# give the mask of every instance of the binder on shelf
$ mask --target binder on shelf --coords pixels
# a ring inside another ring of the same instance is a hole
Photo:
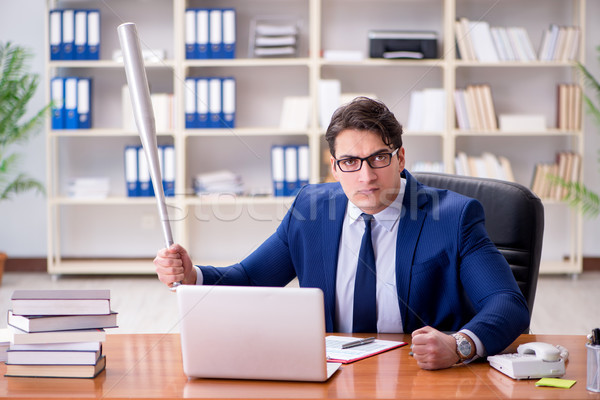
[[[298,180],[298,146],[285,146],[284,151],[285,170],[284,187],[284,196],[292,196],[296,195],[299,189]]]
[[[185,14],[185,49],[186,59],[192,59],[196,58],[196,29],[197,31],[196,22],[196,9],[186,9]]]
[[[88,58],[87,51],[87,17],[88,13],[87,10],[75,10],[75,25],[74,46],[74,50],[75,54],[74,59],[80,60],[84,60]]]
[[[223,38],[222,9],[210,9],[209,14],[209,34],[210,54],[210,58],[224,58],[223,47]]]
[[[206,59],[210,57],[209,38],[209,9],[197,9],[196,12],[196,42],[195,49],[194,58],[201,59]]]
[[[75,28],[74,9],[64,9],[62,12],[62,33],[61,52],[62,54],[61,59],[66,60],[71,60],[75,58],[74,49],[74,33]]]
[[[236,42],[236,13],[235,9],[225,9],[222,11],[223,37],[222,35],[223,43],[223,58],[231,59],[235,58]]]
[[[236,102],[236,83],[235,78],[229,77],[227,78],[223,78],[222,83],[222,97],[223,123],[224,127],[229,128],[235,128]]]
[[[64,81],[62,77],[55,77],[51,79],[51,86],[52,110],[51,125],[53,130],[65,129],[65,120],[64,97]]]
[[[197,128],[209,128],[209,89],[208,78],[196,78],[196,112]]]
[[[147,160],[146,155],[144,150],[141,146],[137,148],[137,156],[138,166],[137,170],[138,174],[137,189],[138,196],[144,197],[148,197],[153,196],[153,189]]]
[[[273,185],[273,195],[277,197],[284,196],[285,194],[284,186],[285,174],[284,147],[282,146],[276,145],[271,147],[271,169]]]
[[[185,83],[184,105],[185,109],[185,128],[190,129],[197,128],[196,109],[196,78],[186,78]]]
[[[61,56],[62,36],[62,10],[58,9],[54,9],[49,11],[49,30],[50,60],[59,60],[63,57]]]
[[[87,44],[86,53],[87,59],[92,60],[100,60],[100,10],[92,9],[87,11]]]
[[[299,145],[298,148],[298,187],[299,189],[305,185],[309,183],[310,173],[310,158],[309,149],[308,145]]]
[[[78,125],[78,129],[91,129],[91,78],[79,78],[77,81],[77,107]]]
[[[129,197],[139,197],[138,186],[138,146],[125,146],[124,156],[125,178],[126,183],[127,195]]]
[[[65,118],[65,129],[78,129],[79,124],[78,120],[77,103],[77,84],[78,78],[73,77],[65,78],[64,90]]]
[[[222,110],[222,83],[221,78],[209,78],[209,90],[208,127],[213,128],[219,128],[223,126],[222,123],[223,119]]]
[[[165,146],[161,146],[161,151],[163,155],[162,172],[163,184],[163,188],[165,196],[169,197],[173,197],[175,194],[175,151],[174,146],[170,145]]]

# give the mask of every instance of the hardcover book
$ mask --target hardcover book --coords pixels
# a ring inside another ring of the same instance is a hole
[[[77,330],[65,331],[37,332],[29,333],[22,331],[13,327],[9,327],[12,336],[11,340],[11,344],[31,344],[54,343],[87,342],[100,342],[106,340],[106,332],[102,329]]]
[[[105,369],[106,364],[106,360],[105,356],[101,356],[95,365],[32,365],[10,364],[6,364],[6,372],[5,376],[36,377],[76,378],[94,378]]]
[[[15,350],[9,349],[7,353],[7,364],[35,365],[95,365],[101,355],[101,350],[93,351],[70,351],[66,350],[60,351],[36,350]]]
[[[58,331],[117,327],[117,312],[111,312],[110,314],[92,315],[54,315],[44,316],[22,315],[15,315],[10,309],[8,312],[8,325],[15,327],[26,332],[37,332]]]
[[[83,315],[110,314],[110,290],[15,290],[11,298],[12,310],[13,314],[18,315]]]

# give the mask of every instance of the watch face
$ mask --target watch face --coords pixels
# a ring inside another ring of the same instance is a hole
[[[463,339],[464,340],[459,341],[457,346],[460,353],[464,356],[468,356],[471,352],[471,345],[468,341]]]

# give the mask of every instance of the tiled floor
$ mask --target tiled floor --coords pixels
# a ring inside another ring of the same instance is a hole
[[[55,279],[44,273],[26,273],[6,272],[0,287],[0,314],[9,308],[9,298],[15,289],[73,289],[98,288],[111,290],[111,303],[113,310],[118,312],[119,328],[110,330],[109,333],[158,333],[179,332],[176,299],[175,293],[171,292],[153,276],[119,276],[113,277],[65,276]],[[585,272],[576,279],[565,276],[542,276],[539,280],[531,325],[532,333],[567,334],[586,334],[596,327],[600,327],[600,272]],[[5,318],[0,317],[0,328],[6,325]]]

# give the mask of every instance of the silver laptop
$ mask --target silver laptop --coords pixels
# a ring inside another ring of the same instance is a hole
[[[191,378],[215,378],[308,381],[325,381],[339,368],[340,364],[326,363],[324,308],[321,289],[302,288],[241,287],[223,286],[198,286],[184,285],[177,288],[183,364],[184,373]]]

